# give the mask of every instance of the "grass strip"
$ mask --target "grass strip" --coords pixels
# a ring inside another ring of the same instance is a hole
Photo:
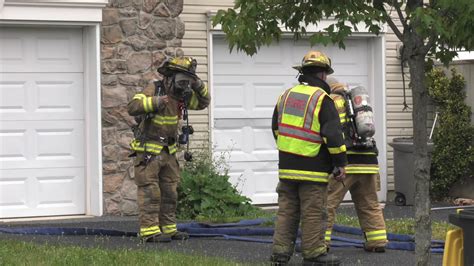
[[[256,215],[251,215],[243,217],[200,217],[199,221],[202,222],[218,223],[237,222],[243,219],[250,219],[263,218],[269,220],[260,226],[273,227],[275,222],[273,218],[276,216],[276,211],[272,210],[273,211],[264,211]],[[385,219],[386,227],[389,233],[413,235],[415,234],[415,220],[412,218],[398,218],[394,219]],[[447,222],[433,221],[432,224],[432,239],[444,240],[448,230],[456,229],[457,227]],[[357,216],[352,216],[344,214],[336,214],[336,219],[335,223],[339,225],[355,227],[360,228],[359,222]]]
[[[397,218],[395,219],[385,219],[386,226],[387,232],[399,234],[415,235],[415,220],[412,218]],[[458,227],[446,222],[432,221],[432,239],[444,240],[446,235],[447,231]],[[359,222],[357,217],[343,214],[336,214],[336,224],[355,227],[360,227]]]
[[[189,255],[176,252],[166,251],[140,251],[128,249],[112,250],[97,248],[85,248],[73,246],[60,246],[49,244],[40,244],[29,242],[25,242],[14,240],[0,240],[0,265],[36,265],[98,265],[197,265],[214,265],[218,266],[223,265],[243,265],[238,263],[219,258],[209,257],[198,255]]]

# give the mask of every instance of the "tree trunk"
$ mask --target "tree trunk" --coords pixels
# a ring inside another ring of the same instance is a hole
[[[428,155],[427,143],[428,139],[427,132],[427,117],[428,93],[425,82],[425,54],[421,54],[418,48],[423,46],[423,40],[413,32],[405,35],[404,43],[408,49],[407,57],[410,70],[410,85],[413,95],[413,111],[412,115],[413,121],[414,145],[414,156],[415,202],[415,240],[416,246],[415,251],[416,261],[416,265],[431,265],[430,247],[431,243],[431,239],[430,194],[430,159]]]

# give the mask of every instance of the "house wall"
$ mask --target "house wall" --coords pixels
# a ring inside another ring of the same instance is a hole
[[[393,200],[394,182],[394,173],[393,148],[388,143],[392,142],[394,138],[412,136],[413,132],[412,113],[412,94],[409,85],[409,71],[408,67],[404,66],[405,90],[406,101],[408,108],[404,110],[403,81],[401,66],[401,61],[398,57],[397,47],[402,44],[389,26],[386,36],[386,100],[387,120],[386,127],[387,137],[387,189],[389,193],[387,198],[389,201]],[[400,30],[402,28],[400,21],[396,19],[397,15],[394,10],[391,16]]]
[[[209,54],[209,38],[208,13],[213,13],[220,9],[226,9],[233,6],[233,0],[212,0],[208,1],[192,0],[187,0],[184,6],[182,15],[180,16],[186,26],[186,31],[182,43],[183,49],[187,55],[196,57],[198,61],[201,65],[198,69],[199,74],[207,81],[210,61]],[[386,35],[386,81],[387,139],[387,143],[391,142],[393,138],[403,136],[410,136],[412,133],[411,109],[403,110],[403,88],[400,64],[400,60],[397,57],[397,44],[400,43],[394,33],[389,29]],[[387,158],[388,190],[394,190],[393,167],[393,151],[391,147],[387,145]],[[406,83],[406,90],[407,102],[410,107],[412,105],[411,92],[408,87],[408,69],[405,67]],[[201,114],[200,120],[204,122],[205,120],[204,114]],[[206,121],[201,128],[204,129],[209,125]],[[393,198],[388,197],[389,201]]]
[[[184,34],[184,22],[178,17],[182,11],[183,5],[183,0],[170,1],[150,0],[111,0],[103,12],[103,16],[101,40],[102,80],[102,124],[103,146],[103,171],[104,213],[115,215],[132,215],[137,214],[138,210],[136,202],[136,188],[134,181],[132,158],[127,157],[130,153],[129,144],[133,136],[130,128],[134,123],[133,118],[128,115],[126,106],[133,96],[144,88],[151,80],[158,79],[157,69],[167,57],[174,56],[177,50],[181,45],[181,40]]]
[[[471,123],[474,124],[474,60],[463,60],[461,61],[456,61],[452,63],[451,62],[451,67],[453,67],[457,69],[460,74],[464,77],[466,85],[465,89],[466,95],[465,103],[471,107]]]

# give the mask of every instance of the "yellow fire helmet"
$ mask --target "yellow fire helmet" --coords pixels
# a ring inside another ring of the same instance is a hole
[[[168,76],[172,75],[173,72],[183,72],[191,75],[196,77],[196,73],[197,61],[191,57],[187,57],[181,56],[179,57],[172,57],[168,59],[158,68],[158,72],[163,75]]]
[[[330,74],[334,73],[334,71],[331,66],[331,59],[321,52],[312,50],[314,51],[309,51],[303,58],[301,64],[302,65],[296,65],[292,67],[300,72],[301,72],[304,67],[315,66],[321,67],[326,69],[327,73]]]

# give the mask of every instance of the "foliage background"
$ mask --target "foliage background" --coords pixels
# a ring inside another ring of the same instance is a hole
[[[474,178],[473,174],[474,168],[474,128],[470,123],[471,109],[464,101],[466,97],[465,90],[465,82],[463,77],[452,68],[450,78],[441,68],[434,68],[428,75],[428,88],[429,94],[435,103],[437,111],[439,112],[437,126],[435,129],[433,138],[435,147],[433,153],[431,168],[431,192],[433,197],[439,199],[448,197],[449,190],[457,180],[465,181],[469,178]]]
[[[228,153],[224,153],[213,157],[207,146],[195,154],[194,153],[192,162],[186,162],[183,169],[181,183],[178,189],[178,205],[177,214],[179,219],[214,220],[222,221],[231,220],[237,220],[241,217],[249,218],[255,216],[261,215],[263,211],[252,205],[250,199],[240,194],[237,188],[238,184],[234,185],[229,182],[228,167],[226,160]]]

